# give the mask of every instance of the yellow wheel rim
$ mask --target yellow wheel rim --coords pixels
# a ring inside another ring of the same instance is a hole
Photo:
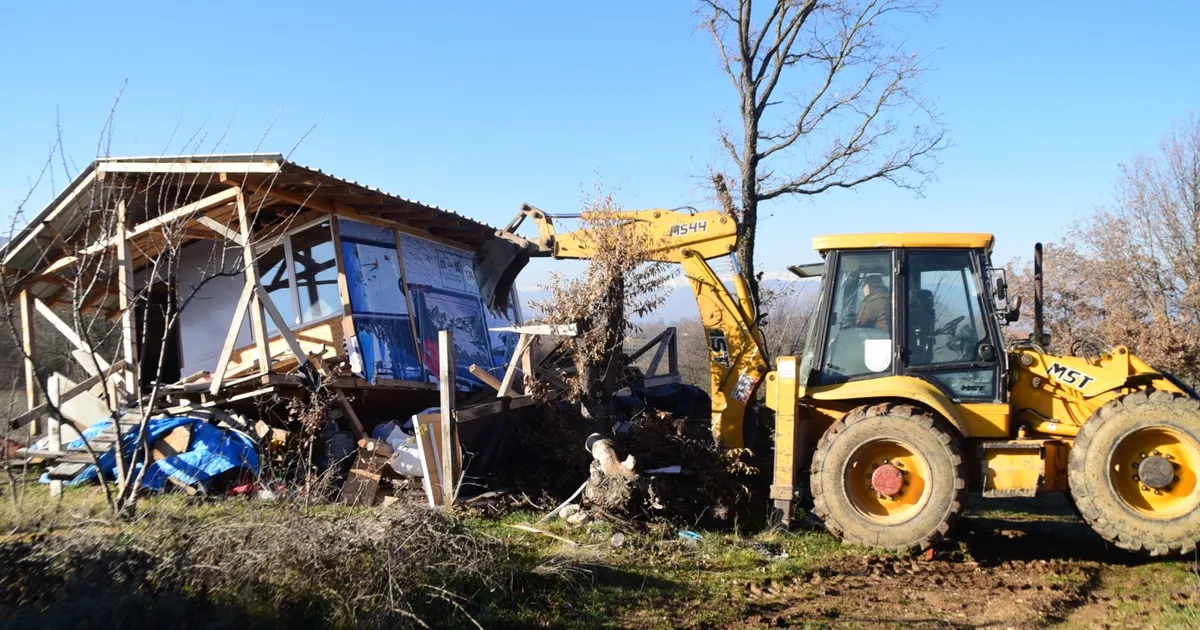
[[[1109,462],[1110,483],[1117,494],[1128,507],[1149,518],[1170,519],[1190,512],[1200,505],[1200,492],[1197,487],[1197,472],[1200,468],[1200,445],[1193,439],[1171,428],[1158,426],[1139,429],[1127,434],[1118,441]]]
[[[854,507],[867,518],[884,524],[896,524],[911,519],[922,509],[929,496],[929,467],[927,461],[913,447],[901,441],[892,439],[877,439],[866,443],[854,451],[845,469],[844,480],[848,498]],[[897,483],[895,493],[883,494],[874,486],[881,478],[875,473],[879,468],[888,466],[899,471],[903,483]]]

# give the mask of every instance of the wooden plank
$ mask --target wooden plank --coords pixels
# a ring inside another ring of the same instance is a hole
[[[183,206],[137,226],[124,237],[131,239],[159,230],[163,226],[213,208],[228,204],[237,196],[237,189],[229,189]],[[118,244],[122,237],[123,232],[112,237],[102,239],[82,249],[76,254],[60,258],[41,271],[40,276],[52,275],[87,256],[101,252]]]
[[[271,159],[264,159],[260,161],[230,162],[214,161],[184,162],[167,159],[155,159],[154,161],[138,162],[131,161],[105,162],[97,166],[98,173],[157,173],[180,174],[218,174],[222,173],[239,174],[273,174],[280,171],[280,163]]]
[[[460,424],[486,418],[496,414],[510,412],[537,404],[529,395],[513,398],[505,398],[460,409],[455,412],[456,423]]]
[[[460,241],[456,241],[440,237],[429,232],[395,221],[357,212],[335,211],[338,215],[351,219],[384,227],[388,227],[405,233],[462,250],[470,250],[469,246]],[[326,205],[331,211],[335,210],[330,206]],[[309,207],[316,207],[309,203]]]
[[[246,310],[250,302],[256,286],[248,280],[243,286],[243,290],[239,298],[230,327],[227,331],[227,335],[221,350],[209,390],[214,395],[221,389],[224,378],[227,371],[236,340],[244,320]]]
[[[490,331],[497,332],[511,332],[530,335],[542,335],[576,337],[578,333],[576,324],[534,324],[532,325],[521,325],[502,327],[489,328]]]
[[[89,189],[97,179],[97,171],[93,169],[82,179],[62,201],[58,203],[41,224],[34,226],[16,246],[7,248],[8,253],[2,264],[7,265],[12,261],[13,257],[19,254],[27,244],[37,238],[43,226],[48,226],[52,224],[56,216],[76,200],[81,193]]]
[[[161,227],[225,205],[235,201],[241,193],[240,188],[230,188],[177,208],[136,226],[124,226],[130,230],[129,237],[135,237],[156,231]]]
[[[365,439],[366,435],[365,429],[343,390],[336,389],[336,396],[350,426],[350,428],[356,439]]]
[[[533,346],[536,341],[536,337],[531,336],[526,344],[527,346],[521,356],[521,369],[524,377],[534,378],[534,374],[532,357],[533,353]],[[526,386],[523,381],[521,388],[524,393],[526,390]]]
[[[452,506],[456,494],[455,454],[453,446],[456,442],[456,433],[453,418],[454,405],[456,396],[456,369],[453,331],[443,329],[439,334],[439,375],[440,405],[439,409],[442,433],[442,468],[441,473],[443,496],[443,506],[447,508]]]
[[[420,335],[417,327],[414,304],[409,286],[405,267],[403,250],[400,235],[400,231],[393,229],[393,234],[397,255],[397,261],[400,272],[400,280],[402,287],[402,292],[405,299],[412,337],[416,346],[421,347]],[[418,361],[424,366],[425,360],[422,352],[418,352]]]
[[[110,365],[99,353],[94,352],[90,345],[85,342],[79,335],[44,303],[39,299],[33,298],[34,306],[38,313],[44,318],[66,339],[78,350],[94,358],[101,371],[107,371]],[[80,361],[81,366],[92,375],[96,366],[87,361]]]
[[[345,263],[343,257],[343,251],[340,230],[339,220],[335,217],[330,222],[332,241],[334,247],[338,286],[341,303],[344,317],[348,319],[352,319],[352,309],[348,285],[348,281],[345,271]]]
[[[510,360],[506,371],[497,395],[500,397],[507,397],[517,370],[517,365],[520,362],[528,344],[529,344],[530,336],[526,334],[521,334],[514,352],[513,356]]]
[[[202,215],[196,218],[199,223],[213,232],[239,245],[243,245],[243,241],[240,234],[234,231],[225,225],[207,216]]]
[[[122,352],[125,365],[125,387],[127,392],[137,392],[140,388],[138,372],[136,328],[134,320],[134,282],[129,240],[127,206],[125,200],[121,198],[117,205],[116,247],[118,271],[118,307],[120,312],[122,337]]]
[[[268,315],[275,321],[279,334],[285,341],[301,367],[308,363],[309,358],[292,332],[289,327],[290,323],[286,321],[278,310],[270,296],[260,284],[255,287],[259,303],[263,306]]]
[[[422,465],[422,483],[428,500],[431,507],[436,507],[442,504],[443,494],[441,485],[440,458],[438,449],[440,429],[440,414],[427,414],[414,416],[414,430]]]
[[[79,395],[88,391],[109,375],[124,369],[124,361],[119,361],[114,364],[102,375],[91,376],[65,392],[61,394],[59,404],[65,403]],[[36,420],[50,411],[48,403],[41,403],[25,413],[10,420],[9,425],[13,430]]]
[[[23,354],[25,389],[27,408],[30,414],[38,405],[38,394],[35,347],[36,343],[32,307],[32,299],[27,288],[19,293],[19,305],[22,333],[22,350]],[[30,436],[37,435],[37,423],[35,417],[30,417]],[[20,426],[13,424],[13,428]]]
[[[57,465],[46,472],[50,479],[67,480],[73,479],[88,466],[91,465],[89,457],[88,463],[80,462],[66,462]]]
[[[163,414],[170,415],[176,415],[199,409],[204,409],[241,401],[272,393],[276,390],[274,386],[268,386],[219,400],[212,400],[199,404],[192,404],[169,407],[162,411]]]
[[[352,468],[349,472],[340,493],[341,502],[350,506],[372,506],[381,481],[381,475],[357,468]]]
[[[485,369],[473,363],[469,368],[470,373],[494,390],[499,391],[501,387],[501,381]]]
[[[336,313],[331,316],[293,328],[291,332],[309,357],[316,354],[330,360],[343,351],[345,341],[341,313]],[[296,358],[290,347],[281,335],[273,332],[269,337],[268,348],[271,358],[273,370],[277,372],[287,370],[297,365]],[[225,378],[241,374],[249,374],[251,368],[257,369],[256,364],[255,349],[252,345],[234,349]],[[430,383],[428,389],[436,389],[436,383]]]
[[[242,250],[244,259],[246,280],[253,287],[258,287],[260,283],[251,233],[251,223],[246,210],[245,198],[240,187],[236,187],[236,205],[239,221],[239,226],[243,244]],[[270,371],[271,365],[270,357],[268,353],[268,340],[261,302],[256,293],[252,298],[250,308],[251,326],[260,370],[265,373]]]

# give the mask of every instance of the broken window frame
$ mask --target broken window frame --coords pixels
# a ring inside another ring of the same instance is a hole
[[[334,216],[323,216],[301,224],[271,238],[254,244],[256,266],[264,254],[278,247],[283,247],[288,281],[292,321],[288,327],[290,331],[308,327],[325,321],[345,316],[341,306],[340,287],[338,295],[338,301],[331,313],[307,320],[302,320],[302,312],[293,251],[292,238],[295,235],[326,223],[326,228],[333,251],[336,273],[340,275],[340,254],[334,242],[332,223]],[[273,337],[279,335],[279,329],[273,318],[267,317],[266,322],[267,337]],[[260,274],[264,271],[260,266]]]

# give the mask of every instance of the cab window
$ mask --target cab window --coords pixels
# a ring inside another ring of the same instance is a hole
[[[970,252],[964,251],[913,251],[906,254],[906,277],[907,297],[906,328],[907,366],[912,368],[933,370],[927,374],[948,388],[955,396],[971,398],[991,398],[995,391],[995,366],[971,366],[985,361],[983,347],[989,343],[981,292],[975,274]]]
[[[892,254],[887,251],[843,252],[838,257],[825,344],[820,373],[820,382],[827,383],[858,377],[888,373],[892,372],[893,338],[893,307],[891,274],[892,266]]]

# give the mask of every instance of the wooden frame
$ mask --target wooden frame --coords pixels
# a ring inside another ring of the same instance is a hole
[[[32,414],[38,406],[38,390],[35,349],[36,343],[33,315],[32,300],[27,288],[19,293],[19,308],[22,331],[22,350],[24,357],[24,370],[25,390],[28,413]],[[36,435],[38,431],[36,418],[30,418],[30,435]],[[14,429],[19,425],[13,424]]]
[[[417,317],[401,233],[467,254],[490,235],[492,228],[448,211],[397,197],[291,163],[281,156],[200,156],[135,160],[99,159],[37,216],[4,255],[5,261],[13,261],[14,295],[20,303],[26,383],[26,411],[16,420],[35,429],[46,409],[37,380],[35,325],[38,313],[72,344],[75,359],[88,371],[88,387],[103,384],[136,396],[141,389],[136,273],[151,257],[165,253],[174,242],[185,244],[195,240],[222,240],[241,247],[244,281],[219,286],[229,295],[221,301],[220,316],[224,320],[237,285],[241,287],[210,382],[187,389],[206,405],[228,401],[231,393],[244,391],[246,378],[268,378],[280,355],[291,365],[313,361],[314,344],[295,328],[325,321],[287,322],[263,286],[257,255],[271,246],[283,245],[292,310],[299,316],[302,297],[292,236],[329,220],[343,321],[354,332],[353,311],[341,240],[342,219],[381,226],[391,233],[409,321],[407,329],[420,349]],[[104,255],[103,281],[89,294],[74,300],[116,322],[122,335],[118,349],[101,357],[71,319],[58,316],[50,307],[70,290],[56,275],[79,274],[87,255]],[[456,389],[429,382],[381,378],[371,385],[361,379],[335,378],[340,386],[413,389],[427,396],[434,389],[446,389],[451,410]],[[153,186],[186,186],[186,198],[168,206],[169,196],[150,197]],[[240,352],[260,373],[238,375],[230,361]],[[116,229],[102,231],[88,220],[90,211],[115,219]],[[254,350],[235,348],[248,320]],[[334,343],[326,344],[324,357],[343,353],[336,334]],[[442,362],[447,372],[439,381],[454,380],[453,360]],[[60,393],[64,401],[84,390],[74,387]],[[185,325],[179,343],[194,343]],[[426,352],[416,352],[421,364],[431,363]],[[213,337],[222,333],[218,330],[201,326]],[[454,422],[448,423],[448,438],[453,438]],[[271,323],[277,324],[278,331],[266,331]],[[388,247],[386,232],[381,246]]]

